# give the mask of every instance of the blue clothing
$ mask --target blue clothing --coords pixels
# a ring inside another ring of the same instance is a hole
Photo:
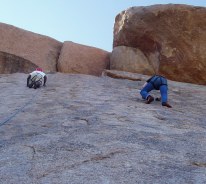
[[[143,99],[147,99],[148,96],[150,91],[155,89],[156,90],[160,90],[161,95],[161,99],[162,103],[166,103],[167,101],[167,93],[168,89],[167,84],[167,79],[161,76],[155,75],[156,76],[152,76],[149,80],[148,78],[146,86],[140,91],[140,93]]]
[[[149,82],[153,85],[154,89],[159,90],[160,88],[160,86],[165,85],[167,85],[167,79],[166,78],[159,75],[155,75],[153,76],[149,79],[147,80],[148,84]]]

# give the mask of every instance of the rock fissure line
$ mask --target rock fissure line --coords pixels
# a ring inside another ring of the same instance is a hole
[[[67,166],[63,167],[62,166],[58,166],[51,170],[44,173],[36,179],[40,179],[47,176],[52,173],[54,173],[58,171],[58,173],[60,169],[63,170],[68,169],[72,169],[82,165],[83,164],[91,162],[96,162],[106,159],[108,159],[114,156],[114,155],[123,153],[126,151],[116,150],[118,151],[113,151],[107,154],[103,155],[97,155],[93,157],[89,158],[91,159],[84,160],[80,162]]]
[[[34,159],[34,155],[36,154],[36,150],[34,146],[27,145],[23,145],[26,147],[31,148],[32,152],[32,159]]]
[[[15,116],[21,112],[22,112],[23,109],[30,104],[32,103],[30,102],[34,102],[33,101],[38,94],[38,91],[32,98],[21,107],[13,113],[11,114],[13,115],[11,115],[3,120],[3,121],[0,122],[0,126],[2,126],[12,120]]]

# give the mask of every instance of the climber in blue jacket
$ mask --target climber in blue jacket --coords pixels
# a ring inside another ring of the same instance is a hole
[[[153,76],[147,80],[140,92],[141,95],[143,99],[145,99],[147,104],[149,104],[154,101],[154,97],[148,93],[150,92],[150,91],[155,89],[156,90],[160,90],[161,96],[162,107],[163,106],[165,106],[169,108],[173,107],[168,103],[168,96],[167,92],[168,90],[167,79],[164,77],[159,75],[155,75]],[[161,99],[157,98],[155,99],[161,101],[159,100]]]

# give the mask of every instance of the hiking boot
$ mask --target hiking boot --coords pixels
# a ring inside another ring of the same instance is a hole
[[[33,86],[33,83],[32,83],[27,86],[30,88],[34,87]]]
[[[155,101],[161,101],[161,97],[157,97],[156,96]]]
[[[172,106],[166,102],[164,102],[163,101],[162,106],[165,106],[169,108],[172,108]]]
[[[147,98],[146,104],[150,104],[153,100],[154,102],[154,96],[153,98],[150,94]]]

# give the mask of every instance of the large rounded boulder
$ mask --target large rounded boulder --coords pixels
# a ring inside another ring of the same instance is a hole
[[[154,68],[154,73],[166,76],[167,77],[172,80],[194,83],[201,84],[206,84],[206,49],[205,45],[206,41],[206,8],[186,5],[179,5],[170,4],[166,5],[156,5],[145,7],[132,7],[122,12],[116,16],[114,28],[114,34],[113,47],[125,46],[129,49],[137,48],[144,54],[147,59],[147,63],[151,64],[150,68]],[[137,54],[137,59],[138,61],[139,57]],[[111,61],[111,64],[116,61]]]

